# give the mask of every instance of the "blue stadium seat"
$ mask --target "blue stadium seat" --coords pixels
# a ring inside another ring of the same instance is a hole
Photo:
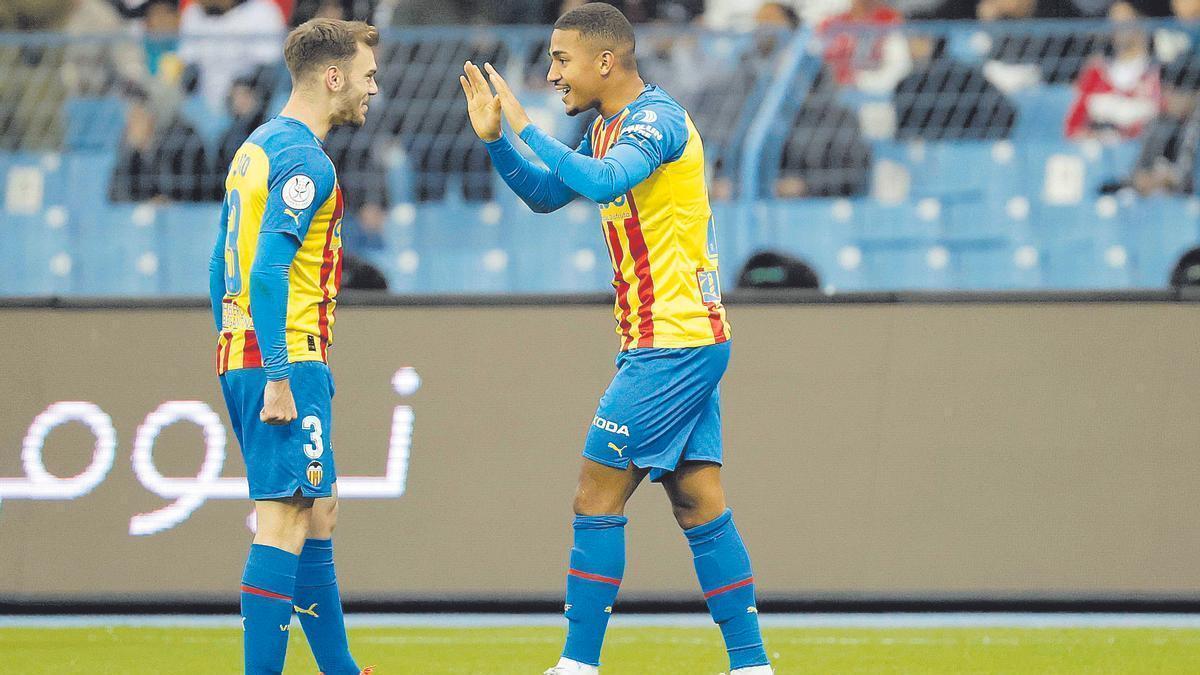
[[[1019,110],[1012,137],[1014,141],[1022,142],[1034,140],[1046,141],[1060,140],[1064,138],[1066,116],[1075,97],[1074,89],[1068,85],[1052,85],[1024,90],[1010,95]]]
[[[125,104],[118,96],[104,96],[102,97],[76,97],[68,99],[63,106],[67,122],[64,140],[64,148],[69,151],[115,151],[122,139],[125,125]]]
[[[78,270],[75,276],[75,292],[80,295],[111,296],[133,295],[137,296],[156,295],[162,292],[158,282],[159,262],[156,248],[157,216],[153,208],[145,205],[117,205],[79,220],[75,229]]]
[[[157,212],[156,225],[155,252],[159,260],[159,278],[160,292],[169,295],[208,295],[208,263],[217,235],[221,209],[218,203],[206,204],[176,204],[162,208]]]
[[[63,294],[71,292],[75,288],[74,281],[78,268],[77,254],[72,246],[72,235],[73,225],[69,221],[56,227],[49,226],[45,211],[30,215],[6,214],[0,221],[0,235],[12,251],[18,251],[19,255],[9,255],[6,274],[0,276],[0,295],[22,296]]]
[[[844,289],[863,288],[860,264],[849,269],[838,259],[843,250],[854,245],[849,218],[853,218],[853,209],[858,202],[854,200],[812,199],[807,200],[762,202],[755,205],[754,218],[757,223],[747,239],[747,255],[758,249],[774,249],[805,260],[814,267],[823,286]],[[737,270],[729,269],[727,275],[736,275]]]
[[[1133,284],[1142,287],[1160,287],[1166,285],[1173,268],[1182,254],[1193,247],[1200,246],[1200,202],[1182,198],[1159,197],[1137,201],[1123,211],[1123,242],[1129,252],[1134,270]]]
[[[953,288],[968,290],[995,290],[1036,289],[1043,285],[1045,254],[1035,244],[1023,242],[990,240],[962,241],[950,246],[953,262]]]

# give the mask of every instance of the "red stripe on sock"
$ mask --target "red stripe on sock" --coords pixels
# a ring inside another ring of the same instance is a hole
[[[588,573],[578,570],[572,568],[568,570],[568,575],[588,580],[600,582],[618,586],[620,586],[622,580]]]
[[[752,576],[743,580],[721,587],[715,589],[704,594],[706,600],[714,596],[743,587],[753,584],[754,580]]]
[[[269,598],[283,600],[291,602],[293,598],[253,587],[244,584],[240,586],[242,592]]]

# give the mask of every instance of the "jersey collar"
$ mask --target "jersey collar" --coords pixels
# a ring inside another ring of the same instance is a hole
[[[607,125],[614,120],[640,100],[644,96],[657,88],[657,86],[652,84],[646,84],[640,94],[626,106],[610,117],[604,119],[602,124]]]
[[[303,122],[295,118],[279,114],[275,118],[291,125],[297,126],[303,129],[323,148],[324,144],[323,140],[316,136],[308,126]]]

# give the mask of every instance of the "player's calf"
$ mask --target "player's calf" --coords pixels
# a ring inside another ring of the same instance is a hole
[[[720,516],[711,521],[683,531],[693,552],[695,570],[712,618],[718,624],[725,641],[732,671],[767,665],[768,661],[759,626],[752,570],[747,550],[734,524],[732,510],[726,509]]]
[[[310,523],[312,500],[300,498],[281,500],[264,500],[255,502],[258,528],[243,572],[240,597],[241,614],[244,633],[244,666],[246,674],[263,675],[282,672],[284,663],[293,607],[299,556]]]
[[[336,525],[338,509],[335,489],[334,497],[316,499],[306,541],[300,555],[295,594],[295,610],[321,672],[326,675],[357,675],[360,671],[349,651],[342,607],[335,569],[332,533]]]

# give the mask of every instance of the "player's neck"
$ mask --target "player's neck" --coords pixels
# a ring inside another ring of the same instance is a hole
[[[600,104],[600,112],[603,118],[607,119],[618,113],[640,96],[646,86],[640,75],[635,74],[614,87],[613,91],[608,94]]]
[[[323,142],[331,127],[328,110],[321,109],[302,97],[297,97],[294,93],[289,99],[279,114],[288,117],[298,120],[307,126],[311,132]]]

